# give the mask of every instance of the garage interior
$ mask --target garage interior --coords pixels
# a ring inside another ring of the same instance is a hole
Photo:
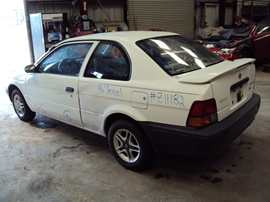
[[[197,30],[207,25],[229,27],[233,26],[235,15],[241,16],[251,21],[258,22],[269,17],[270,0],[259,1],[253,0],[162,0],[47,0],[16,0],[7,3],[1,7],[0,22],[4,28],[1,33],[2,53],[1,96],[0,109],[1,131],[0,140],[1,144],[0,155],[1,164],[0,171],[0,201],[270,201],[269,185],[270,173],[270,152],[269,148],[270,140],[269,112],[270,98],[270,77],[269,70],[270,58],[256,62],[256,75],[255,92],[261,96],[261,106],[255,120],[242,135],[229,145],[223,153],[212,157],[204,158],[191,158],[173,155],[157,154],[150,168],[142,172],[136,172],[125,169],[117,163],[111,154],[106,139],[96,135],[38,114],[34,120],[28,123],[20,121],[14,111],[13,107],[4,90],[8,76],[23,71],[25,66],[34,62],[54,43],[48,40],[48,35],[42,30],[43,38],[37,36],[38,42],[33,40],[34,36],[30,21],[31,15],[39,14],[45,16],[52,15],[53,17],[64,14],[66,21],[61,29],[66,33],[62,39],[100,32],[132,30],[162,30],[179,33],[193,40],[198,39]],[[34,46],[41,42],[41,52]]]

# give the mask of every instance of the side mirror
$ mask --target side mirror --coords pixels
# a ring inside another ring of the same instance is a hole
[[[35,65],[31,64],[32,65],[27,65],[25,68],[25,72],[30,73],[36,72],[35,71],[35,67],[36,69]]]

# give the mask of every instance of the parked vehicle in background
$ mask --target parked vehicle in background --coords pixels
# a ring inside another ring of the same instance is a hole
[[[233,60],[241,58],[254,58],[257,60],[265,59],[270,57],[270,18],[262,21],[257,25],[249,22],[247,27],[240,27],[226,30],[219,32],[220,36],[214,36],[209,38],[205,38],[202,43],[206,47],[213,52],[219,55],[223,58],[229,60]]]
[[[63,122],[106,137],[110,148],[117,161],[126,168],[134,170],[141,170],[151,163],[154,153],[172,153],[193,156],[207,156],[219,153],[251,124],[260,107],[260,96],[254,93],[255,68],[253,59],[242,59],[232,62],[223,59],[197,43],[177,34],[165,32],[133,31],[129,32],[113,32],[73,38],[61,42],[53,47],[42,57],[36,63],[25,68],[26,73],[13,77],[6,89],[8,95],[19,118],[24,121],[31,121],[35,116],[36,112]]]
[[[48,42],[57,41],[62,41],[63,39],[62,33],[58,31],[54,32],[55,31],[52,31],[47,34],[47,38]]]

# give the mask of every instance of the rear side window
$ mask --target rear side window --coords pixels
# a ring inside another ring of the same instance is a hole
[[[120,44],[113,42],[107,42],[103,41],[105,42],[100,42],[98,46],[91,57],[84,74],[85,77],[90,77],[100,79],[126,80],[129,80],[130,74],[130,64],[129,59],[125,51]]]
[[[178,35],[174,36],[170,36],[148,39],[136,42],[137,45],[146,53],[167,73],[172,76],[200,69],[205,68],[214,64],[224,61],[221,57],[215,54],[200,44]]]

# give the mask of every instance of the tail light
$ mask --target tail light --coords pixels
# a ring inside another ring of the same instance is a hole
[[[211,100],[201,101],[195,101],[192,106],[187,120],[187,126],[189,127],[200,128],[216,122],[217,122],[217,110],[216,103],[215,99],[209,99]]]

